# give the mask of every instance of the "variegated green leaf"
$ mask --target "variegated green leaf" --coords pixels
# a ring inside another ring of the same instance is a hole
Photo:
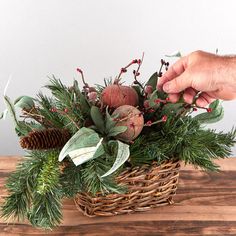
[[[98,135],[94,130],[87,128],[83,127],[76,133],[75,133],[65,145],[62,149],[59,155],[59,161],[62,161],[69,153],[73,151],[81,148],[92,147],[96,146],[100,139]]]
[[[113,165],[110,170],[103,175],[102,178],[112,174],[113,173],[127,161],[130,155],[130,152],[129,145],[117,140],[117,142],[116,140],[118,146],[116,159]]]
[[[14,105],[15,107],[19,107],[23,109],[26,108],[26,109],[30,109],[34,106],[34,102],[33,98],[32,98],[28,96],[21,96],[15,100]]]
[[[102,140],[104,139],[100,139],[100,140],[96,146],[92,147],[90,147],[80,148],[72,151],[68,154],[76,166],[80,165],[92,159],[94,159],[104,154],[104,150],[102,144]]]

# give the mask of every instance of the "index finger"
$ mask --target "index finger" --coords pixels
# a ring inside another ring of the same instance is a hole
[[[187,62],[187,58],[186,57],[182,57],[169,68],[162,77],[160,77],[157,84],[157,88],[158,90],[162,90],[163,85],[167,82],[175,78],[181,74],[185,71]]]

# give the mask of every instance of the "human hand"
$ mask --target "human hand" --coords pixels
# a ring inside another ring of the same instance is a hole
[[[171,102],[177,102],[181,95],[182,90],[183,92],[183,98],[185,102],[190,104],[193,103],[195,96],[198,94],[196,101],[196,105],[200,107],[204,107],[212,102],[216,99],[231,100],[236,98],[236,57],[224,56],[219,56],[201,51],[196,51],[180,59],[174,64],[169,69],[159,80],[157,86],[157,90],[163,90],[169,94],[169,98]]]

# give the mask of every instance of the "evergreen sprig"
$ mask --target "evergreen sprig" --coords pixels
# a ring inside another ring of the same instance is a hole
[[[88,104],[84,96],[80,91],[77,85],[77,82],[75,81],[73,86],[69,88],[62,84],[61,80],[55,78],[55,76],[51,77],[49,85],[44,86],[50,90],[54,98],[54,102],[56,110],[57,115],[59,116],[63,124],[61,127],[64,127],[70,130],[72,134],[76,133],[83,123],[86,118],[86,112],[88,108]]]
[[[59,181],[58,168],[57,163],[58,151],[32,151],[17,167],[16,171],[12,173],[7,182],[6,186],[9,192],[2,207],[2,216],[6,219],[13,218],[19,220],[23,220],[27,217],[34,226],[43,228],[50,229],[58,225],[62,219],[61,206],[62,193]]]
[[[110,169],[112,165],[111,160],[108,160],[105,158],[97,158],[86,163],[82,171],[82,181],[83,191],[91,193],[92,195],[96,195],[98,193],[105,195],[105,194],[112,193],[121,193],[125,192],[125,187],[118,185],[115,181],[115,177],[117,173],[114,174],[105,178],[100,177]],[[111,157],[107,157],[109,158],[111,159]]]
[[[150,163],[153,161],[158,161],[159,163],[170,158],[177,158],[184,161],[187,164],[191,164],[197,167],[199,167],[205,170],[216,171],[220,168],[214,163],[214,159],[224,158],[229,156],[232,148],[236,142],[236,133],[235,129],[228,133],[216,132],[216,130],[206,130],[202,128],[198,121],[191,119],[191,117],[184,117],[176,120],[169,119],[164,126],[159,126],[158,130],[153,130],[148,134],[138,137],[131,146],[131,163],[134,165],[140,165],[146,163]]]
[[[79,191],[82,191],[81,167],[79,166],[80,167],[75,166],[73,162],[66,162],[64,169],[63,167],[63,172],[60,178],[60,183],[62,187],[63,196],[67,198],[71,198],[75,196]]]

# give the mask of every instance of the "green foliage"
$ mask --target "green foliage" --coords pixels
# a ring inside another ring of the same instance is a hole
[[[146,87],[148,85],[152,86],[153,90],[156,90],[157,80],[158,82],[158,76],[157,72],[156,72],[151,75],[153,76],[151,76],[146,84]]]
[[[130,156],[130,152],[129,145],[122,142],[118,140],[114,141],[111,141],[107,144],[110,145],[116,145],[115,149],[117,150],[116,153],[116,158],[114,163],[110,169],[106,173],[102,175],[102,179],[103,178],[110,175],[116,171],[118,169],[127,161]]]
[[[88,192],[95,196],[98,192],[104,195],[110,193],[121,193],[125,192],[125,188],[121,186],[117,185],[117,184],[114,180],[114,175],[104,178],[100,177],[111,168],[111,161],[107,159],[112,157],[108,157],[104,159],[100,158],[87,162],[82,170],[82,175],[83,191]]]
[[[54,98],[54,104],[58,111],[58,115],[63,123],[63,126],[70,130],[73,135],[79,128],[88,115],[90,108],[88,103],[84,96],[80,91],[78,87],[77,81],[74,81],[74,86],[70,88],[69,88],[62,84],[62,82],[58,79],[57,79],[53,76],[53,77],[54,78],[50,79],[50,84],[46,85],[46,88],[50,89]],[[65,109],[67,109],[67,112],[64,112]]]
[[[74,163],[70,162],[66,162],[66,165],[60,178],[60,183],[62,187],[63,196],[67,198],[71,198],[75,196],[78,192],[82,191],[81,169],[81,166],[75,166]]]
[[[33,226],[36,227],[47,229],[52,229],[60,224],[60,223],[62,219],[62,210],[61,212],[62,205],[61,201],[62,195],[60,189],[55,188],[43,195],[40,194],[36,192],[33,193],[33,204],[31,208],[28,212],[28,219]]]
[[[204,130],[200,125],[198,121],[191,119],[191,117],[184,117],[176,120],[170,119],[162,126],[155,130],[150,130],[150,133],[143,136],[138,137],[131,146],[131,163],[134,165],[138,165],[146,163],[150,163],[154,160],[160,162],[172,158],[176,158],[182,160],[187,164],[191,164],[197,167],[199,167],[205,170],[215,171],[219,169],[213,162],[213,159],[224,158],[230,155],[230,150],[236,142],[236,134],[235,130],[225,134],[221,132],[219,134],[214,130]]]
[[[112,137],[113,136],[114,137],[121,133],[125,132],[127,130],[127,126],[114,126],[116,127],[112,127],[107,134],[108,137]]]
[[[37,101],[39,105],[39,107],[37,110],[38,113],[47,121],[45,125],[47,129],[47,127],[51,127],[58,128],[63,127],[63,119],[58,113],[54,112],[51,111],[51,108],[56,107],[56,103],[55,103],[54,99],[48,97],[44,95],[40,92],[37,96],[36,102]]]
[[[209,108],[213,110],[210,112],[206,112],[199,114],[198,115],[193,118],[201,123],[214,123],[220,121],[222,119],[223,119],[224,114],[224,110],[222,105],[220,101],[221,100],[216,100],[210,104],[209,107]]]
[[[19,107],[23,109],[32,109],[30,108],[34,107],[34,99],[28,96],[21,96],[19,97],[15,100],[14,105],[15,107]]]
[[[39,194],[44,195],[48,193],[51,189],[55,189],[58,185],[59,182],[60,172],[58,160],[58,152],[56,153],[53,152],[48,155],[46,160],[43,163],[42,168],[37,179],[37,186],[36,190]]]
[[[50,168],[45,164],[47,163],[52,165],[51,170],[53,170],[52,166],[56,167],[54,162],[51,163],[48,159],[55,160],[59,153],[55,151],[45,151],[41,152],[37,151],[33,151],[18,165],[16,171],[11,174],[7,181],[6,187],[7,187],[9,194],[5,199],[5,201],[2,207],[2,217],[7,219],[11,217],[18,220],[23,220],[27,217],[35,227],[49,228],[54,227],[59,224],[62,217],[61,210],[61,200],[62,196],[61,191],[61,187],[58,181],[55,177],[55,172],[52,173],[47,172]],[[48,176],[44,175],[46,171]],[[46,182],[46,187],[40,185],[44,185]],[[53,175],[53,179],[49,180],[52,177]],[[53,184],[52,181],[56,181]]]
[[[59,155],[59,161],[62,161],[66,156],[70,154],[70,152],[74,151],[81,148],[92,147],[97,145],[97,144],[100,140],[99,136],[94,130],[87,128],[83,127],[75,134],[74,134],[62,149]]]
[[[105,132],[105,128],[104,119],[102,114],[99,108],[95,106],[92,106],[91,108],[90,115],[91,113],[91,117],[93,121],[99,132],[103,134]]]

